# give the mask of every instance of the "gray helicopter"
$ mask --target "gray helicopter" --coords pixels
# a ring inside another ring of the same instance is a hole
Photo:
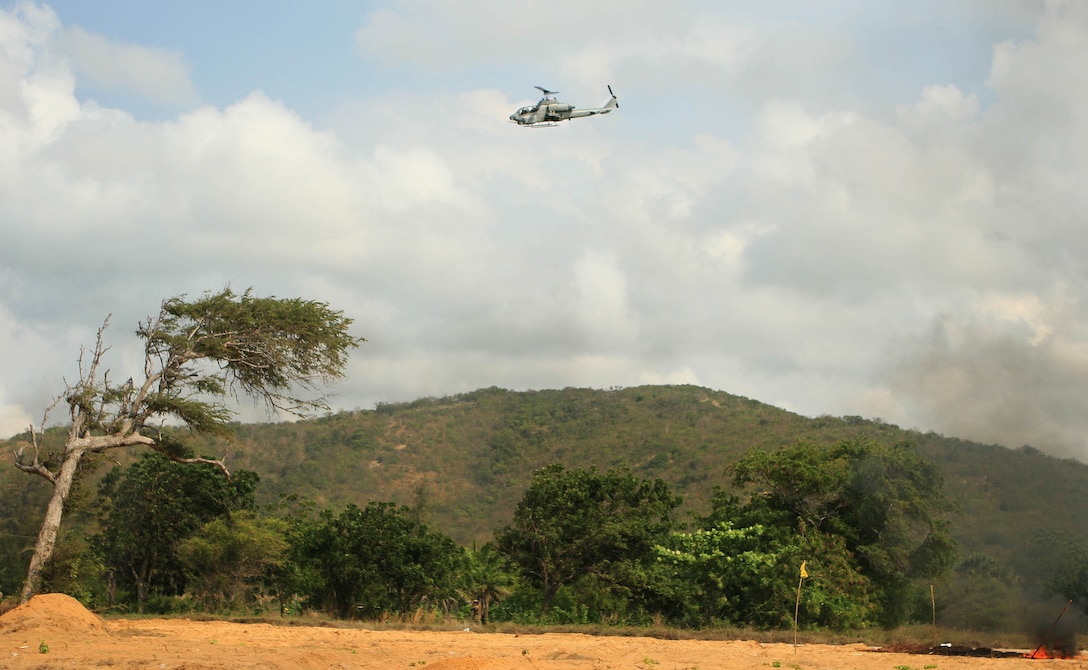
[[[572,105],[558,101],[555,97],[559,91],[551,91],[539,86],[534,86],[543,93],[543,97],[539,102],[532,106],[523,107],[509,117],[510,121],[514,122],[521,126],[555,126],[561,121],[609,113],[619,107],[617,100],[609,84],[608,88],[611,98],[602,107],[579,109]]]

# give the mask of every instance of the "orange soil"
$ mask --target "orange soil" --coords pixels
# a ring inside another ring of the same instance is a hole
[[[196,670],[231,668],[315,670],[319,669],[410,668],[429,670],[603,670],[609,668],[656,670],[726,670],[784,668],[796,670],[957,670],[1044,670],[1048,668],[1088,668],[1088,659],[1058,660],[953,657],[877,652],[864,645],[816,645],[764,644],[748,641],[702,641],[561,634],[525,635],[465,632],[378,631],[158,619],[103,621],[67,595],[43,594],[0,617],[0,669],[102,668]],[[39,650],[43,642],[49,648],[46,654]]]

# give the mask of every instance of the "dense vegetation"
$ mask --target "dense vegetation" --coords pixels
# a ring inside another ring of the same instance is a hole
[[[278,608],[288,614],[307,607],[342,617],[418,616],[419,612],[496,621],[667,623],[685,626],[739,624],[773,628],[792,626],[799,564],[809,561],[798,617],[801,627],[848,628],[929,620],[933,585],[942,625],[997,629],[1016,627],[1024,600],[1049,595],[1078,599],[1088,594],[1080,566],[1088,555],[1088,531],[1081,513],[1088,502],[1088,466],[1050,458],[1030,446],[1014,450],[910,431],[857,417],[808,419],[747,399],[694,386],[514,393],[497,389],[336,414],[298,423],[235,426],[233,443],[186,438],[193,452],[217,456],[229,450],[236,477],[229,487],[208,483],[221,475],[169,474],[189,500],[172,499],[171,525],[146,542],[126,537],[163,521],[136,515],[166,513],[166,505],[127,509],[122,501],[146,483],[149,467],[194,467],[146,457],[113,463],[90,462],[79,477],[58,551],[45,576],[48,584],[99,608],[238,611]],[[19,586],[47,492],[8,465],[0,474],[0,590],[12,594]],[[78,513],[81,499],[103,514]]]

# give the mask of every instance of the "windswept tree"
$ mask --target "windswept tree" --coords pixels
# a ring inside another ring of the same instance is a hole
[[[109,317],[98,331],[93,351],[81,350],[78,381],[65,384],[65,391],[45,410],[40,427],[31,426],[29,443],[16,450],[15,465],[22,471],[42,477],[53,487],[20,598],[25,603],[40,589],[42,570],[53,554],[64,507],[81,464],[86,457],[120,448],[146,446],[178,462],[212,464],[229,478],[230,472],[223,459],[195,456],[161,427],[166,423],[182,423],[192,432],[225,437],[234,414],[228,403],[240,395],[261,399],[271,408],[300,416],[329,407],[320,385],[342,377],[349,350],[366,341],[347,332],[352,320],[323,303],[305,300],[255,297],[249,289],[240,296],[228,288],[188,301],[184,295],[164,300],[158,315],[140,323],[136,333],[144,342],[144,370],[121,382],[103,364],[108,349],[103,340]],[[57,453],[45,446],[44,433],[51,411],[66,405],[70,421],[61,451]]]

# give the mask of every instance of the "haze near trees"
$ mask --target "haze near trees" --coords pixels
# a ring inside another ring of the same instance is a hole
[[[30,454],[23,447],[16,451],[15,465],[22,471],[43,477],[53,488],[20,598],[25,603],[39,590],[43,568],[53,554],[64,506],[84,457],[120,448],[146,446],[177,462],[211,464],[229,478],[230,472],[223,459],[198,456],[162,430],[166,422],[181,422],[192,432],[222,436],[229,433],[228,423],[234,415],[227,402],[241,394],[264,401],[268,407],[300,416],[327,408],[326,396],[319,391],[322,384],[342,377],[348,352],[366,340],[348,334],[352,320],[323,303],[299,299],[260,298],[248,290],[240,295],[228,288],[188,301],[184,295],[164,300],[158,314],[139,324],[136,333],[144,342],[144,370],[121,383],[103,363],[108,349],[103,338],[109,319],[99,328],[93,350],[80,352],[79,377],[45,410],[40,427],[30,427]],[[45,444],[45,430],[51,411],[66,404],[70,420],[63,446],[57,453]]]

